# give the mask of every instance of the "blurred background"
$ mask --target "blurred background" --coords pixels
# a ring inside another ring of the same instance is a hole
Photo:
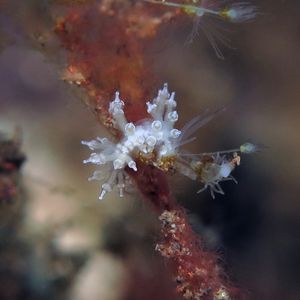
[[[9,5],[3,1],[0,5],[0,123],[1,141],[14,139],[16,129],[21,130],[22,150],[27,158],[17,180],[18,195],[11,203],[0,202],[0,299],[70,299],[74,300],[165,299],[163,291],[170,285],[162,259],[153,251],[158,230],[156,217],[142,201],[137,191],[133,191],[122,200],[113,192],[101,204],[97,200],[99,185],[87,181],[94,168],[82,165],[82,160],[89,156],[89,151],[79,141],[109,135],[96,121],[94,117],[81,100],[80,88],[64,83],[60,78],[65,63],[50,51],[56,47],[35,47],[30,38],[42,40],[42,36],[33,36],[39,17],[44,21],[38,26],[47,26],[49,12],[43,10],[48,1],[28,1],[28,6],[19,5],[18,1],[11,1]],[[255,21],[247,24],[222,27],[221,33],[230,39],[230,48],[219,44],[225,58],[218,59],[205,35],[201,33],[190,46],[184,43],[193,26],[191,21],[164,26],[152,48],[148,49],[149,55],[155,55],[155,71],[176,93],[179,115],[179,127],[206,108],[227,107],[225,112],[199,131],[197,141],[186,148],[195,153],[231,149],[247,141],[263,144],[265,148],[262,152],[242,158],[241,166],[233,173],[239,183],[224,182],[222,186],[226,194],[213,200],[207,191],[196,195],[199,185],[179,176],[170,177],[170,184],[179,202],[189,210],[191,224],[211,248],[220,253],[224,267],[234,283],[249,293],[246,299],[300,299],[300,202],[299,198],[300,154],[300,4],[298,0],[279,1],[259,1],[260,13]],[[213,21],[212,30],[219,25]]]

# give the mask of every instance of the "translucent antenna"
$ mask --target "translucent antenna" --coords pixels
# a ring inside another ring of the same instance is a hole
[[[190,138],[198,129],[205,125],[209,122],[217,115],[225,110],[225,108],[221,108],[211,112],[209,110],[205,110],[203,114],[197,116],[187,123],[181,130],[182,134],[179,138],[180,141],[183,142]]]
[[[262,147],[252,143],[247,142],[243,144],[238,148],[221,151],[211,152],[196,153],[198,154],[188,153],[180,153],[180,156],[193,157],[211,155],[211,156],[216,155],[235,153],[250,154],[255,153],[261,150],[262,148]]]

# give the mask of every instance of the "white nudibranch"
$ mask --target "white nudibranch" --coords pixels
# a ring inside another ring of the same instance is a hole
[[[218,182],[226,180],[235,180],[231,175],[234,167],[240,163],[240,158],[236,153],[251,153],[256,152],[256,146],[250,143],[243,144],[240,148],[227,151],[194,155],[180,153],[180,147],[194,140],[193,134],[212,119],[218,113],[224,111],[221,109],[211,112],[207,110],[201,115],[194,118],[180,130],[174,127],[178,119],[176,108],[175,93],[169,93],[166,83],[153,101],[146,103],[149,118],[137,124],[127,121],[124,112],[124,103],[120,98],[119,92],[115,92],[115,99],[109,103],[109,112],[112,117],[114,127],[122,132],[122,138],[116,143],[106,138],[98,137],[94,140],[81,142],[93,151],[88,159],[83,162],[102,166],[100,170],[95,171],[89,180],[98,180],[104,182],[101,187],[99,198],[101,200],[116,187],[119,191],[119,196],[123,197],[124,193],[131,182],[126,170],[138,171],[137,161],[156,167],[165,172],[178,172],[194,180],[198,180],[204,184],[204,189],[210,187],[213,198],[215,192],[224,194]],[[233,153],[232,158],[227,157],[229,153]],[[220,154],[227,154],[226,158]]]
[[[147,163],[151,162],[153,165],[166,170],[170,164],[169,160],[173,160],[176,154],[177,148],[182,144],[181,131],[175,128],[174,125],[178,119],[178,115],[176,109],[175,93],[169,94],[167,84],[165,84],[163,89],[159,90],[157,97],[151,102],[147,102],[147,111],[151,117],[137,125],[127,121],[124,112],[124,103],[120,98],[119,92],[115,92],[115,99],[109,105],[109,112],[113,118],[114,126],[122,132],[123,136],[118,143],[114,143],[105,138],[100,138],[90,141],[81,141],[93,151],[94,151],[84,163],[89,163],[106,166],[106,172],[111,174],[109,178],[104,178],[106,181],[102,186],[99,199],[103,199],[104,195],[112,190],[116,185],[119,189],[119,193],[122,198],[124,192],[125,186],[124,182],[129,179],[125,169],[127,167],[137,172],[137,165],[134,159],[138,158],[142,161]],[[99,180],[100,173],[102,181],[104,172],[96,171],[90,180]],[[152,159],[155,155],[155,161]]]

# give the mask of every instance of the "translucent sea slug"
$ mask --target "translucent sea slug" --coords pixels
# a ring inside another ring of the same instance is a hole
[[[124,191],[130,181],[126,168],[131,169],[136,172],[138,171],[137,160],[158,168],[166,172],[178,172],[194,180],[198,180],[204,184],[204,189],[210,186],[214,198],[214,192],[224,193],[219,185],[220,181],[232,179],[231,173],[235,166],[239,164],[240,159],[237,153],[252,153],[255,146],[251,144],[245,144],[238,149],[222,152],[228,154],[233,153],[233,157],[224,156],[220,156],[220,153],[202,154],[198,160],[196,155],[181,154],[180,147],[194,140],[193,134],[202,126],[209,122],[220,110],[210,113],[207,111],[203,114],[193,119],[189,122],[180,130],[174,127],[178,119],[178,115],[176,108],[175,93],[169,93],[167,84],[159,91],[157,97],[151,102],[147,102],[147,111],[149,115],[149,119],[144,120],[136,124],[127,121],[124,112],[124,103],[120,98],[119,92],[115,92],[115,99],[109,103],[109,112],[113,119],[115,128],[122,132],[122,138],[116,143],[112,142],[106,138],[99,137],[94,140],[81,142],[93,151],[89,158],[83,162],[101,165],[100,169],[95,171],[93,175],[89,180],[97,180],[104,181],[100,194],[99,199],[102,200],[107,192],[111,192],[115,186],[119,189],[120,198],[124,196]]]

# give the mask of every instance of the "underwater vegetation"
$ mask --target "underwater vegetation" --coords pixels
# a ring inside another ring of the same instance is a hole
[[[63,79],[84,89],[87,93],[86,102],[100,121],[113,134],[113,139],[98,137],[94,140],[81,142],[93,151],[90,157],[83,162],[99,166],[89,180],[101,180],[101,188],[99,199],[101,200],[116,187],[119,196],[123,197],[129,186],[135,185],[146,200],[150,202],[158,213],[161,224],[161,235],[155,249],[168,260],[177,286],[176,291],[186,299],[232,299],[237,292],[229,282],[218,264],[216,255],[206,250],[200,238],[191,229],[184,209],[176,203],[166,177],[167,174],[178,173],[197,181],[203,185],[199,192],[209,188],[213,199],[216,193],[224,194],[220,182],[230,180],[236,182],[231,173],[240,163],[240,155],[254,153],[258,147],[251,143],[242,144],[238,149],[193,155],[184,151],[183,146],[194,140],[196,131],[210,121],[223,110],[206,111],[190,121],[181,129],[174,127],[180,115],[176,108],[175,92],[170,94],[167,83],[159,91],[153,101],[147,101],[151,96],[155,84],[167,78],[158,78],[151,69],[151,62],[155,59],[144,52],[155,38],[161,26],[182,13],[190,17],[196,17],[196,23],[204,16],[218,16],[225,21],[238,22],[247,21],[255,17],[256,8],[247,4],[238,3],[220,8],[209,1],[198,3],[155,1],[101,1],[94,4],[81,7],[71,7],[67,14],[58,19],[55,30],[63,46],[68,52],[69,65],[63,75]],[[221,55],[214,41],[209,39],[217,54]]]
[[[71,167],[64,171],[84,175],[74,185],[74,189],[83,191],[85,187],[91,192],[96,185],[99,192],[87,194],[81,198],[95,204],[104,215],[107,205],[117,205],[131,207],[131,199],[147,204],[134,209],[128,218],[111,220],[117,228],[113,234],[102,225],[98,230],[104,233],[104,241],[122,258],[129,254],[120,245],[122,241],[127,245],[133,241],[125,234],[127,224],[135,220],[135,228],[143,227],[142,210],[154,215],[156,230],[147,236],[151,241],[148,245],[149,253],[160,263],[152,265],[154,270],[163,270],[161,278],[153,279],[135,272],[142,265],[151,270],[151,260],[138,263],[132,261],[124,299],[192,299],[200,300],[243,299],[244,292],[226,268],[226,256],[208,244],[205,230],[191,224],[193,212],[183,207],[185,200],[200,209],[205,200],[214,210],[214,205],[226,206],[227,199],[241,187],[240,180],[254,176],[250,164],[258,164],[260,156],[252,155],[265,148],[251,141],[252,135],[243,131],[243,120],[239,115],[232,119],[233,126],[242,125],[238,135],[220,126],[220,133],[213,135],[205,134],[210,130],[209,126],[218,126],[220,119],[227,114],[227,107],[211,108],[209,101],[203,100],[202,108],[186,113],[190,109],[185,92],[193,89],[192,100],[202,103],[196,96],[206,92],[205,82],[198,88],[196,74],[192,61],[201,57],[194,54],[184,68],[177,67],[174,77],[170,76],[171,71],[156,68],[165,58],[159,58],[161,49],[176,61],[182,60],[169,41],[169,35],[177,35],[185,54],[192,53],[192,47],[201,40],[216,66],[225,62],[230,49],[223,52],[223,46],[230,46],[228,39],[230,32],[225,33],[228,23],[234,28],[241,28],[239,24],[255,21],[260,9],[252,3],[235,1],[209,1],[103,0],[51,0],[39,2],[32,1],[36,10],[33,18],[17,24],[20,29],[29,34],[27,38],[52,64],[59,68],[57,76],[66,90],[70,89],[76,95],[67,101],[83,101],[81,109],[89,115],[90,123],[74,118],[74,129],[69,121],[73,118],[72,114],[63,116],[67,121],[62,125],[57,125],[53,117],[53,131],[72,132],[72,151],[66,137],[66,149],[81,155],[75,164],[81,166],[75,170],[70,154],[61,159]],[[9,202],[18,195],[19,183],[13,179],[18,174],[25,157],[20,150],[20,139],[1,137],[0,159],[1,173],[9,176],[0,181],[1,202]],[[241,89],[247,89],[250,84],[242,75],[243,61],[240,70]],[[213,89],[223,91],[222,76],[230,78],[231,74],[222,74],[220,81],[213,85]],[[50,188],[56,192],[76,198],[78,194],[62,189]],[[86,183],[84,173],[89,167],[96,168],[87,181],[98,181]],[[247,181],[249,189],[258,190],[259,176],[253,182]],[[203,78],[214,77],[215,73],[209,73],[203,59]],[[89,128],[95,126],[94,132],[83,135],[79,128]],[[209,140],[217,146],[220,136],[227,146],[211,147]],[[170,283],[167,289],[152,288],[165,281]],[[183,189],[183,180],[196,190]],[[235,104],[244,101],[242,92]],[[84,265],[81,255],[76,263]],[[114,235],[118,237],[120,244],[113,240]],[[139,287],[139,282],[147,282],[143,287]],[[82,166],[81,160],[90,166]],[[48,182],[42,179],[37,184]],[[170,67],[166,63],[162,69]],[[178,189],[183,196],[178,196]],[[104,201],[96,202],[97,198]]]

